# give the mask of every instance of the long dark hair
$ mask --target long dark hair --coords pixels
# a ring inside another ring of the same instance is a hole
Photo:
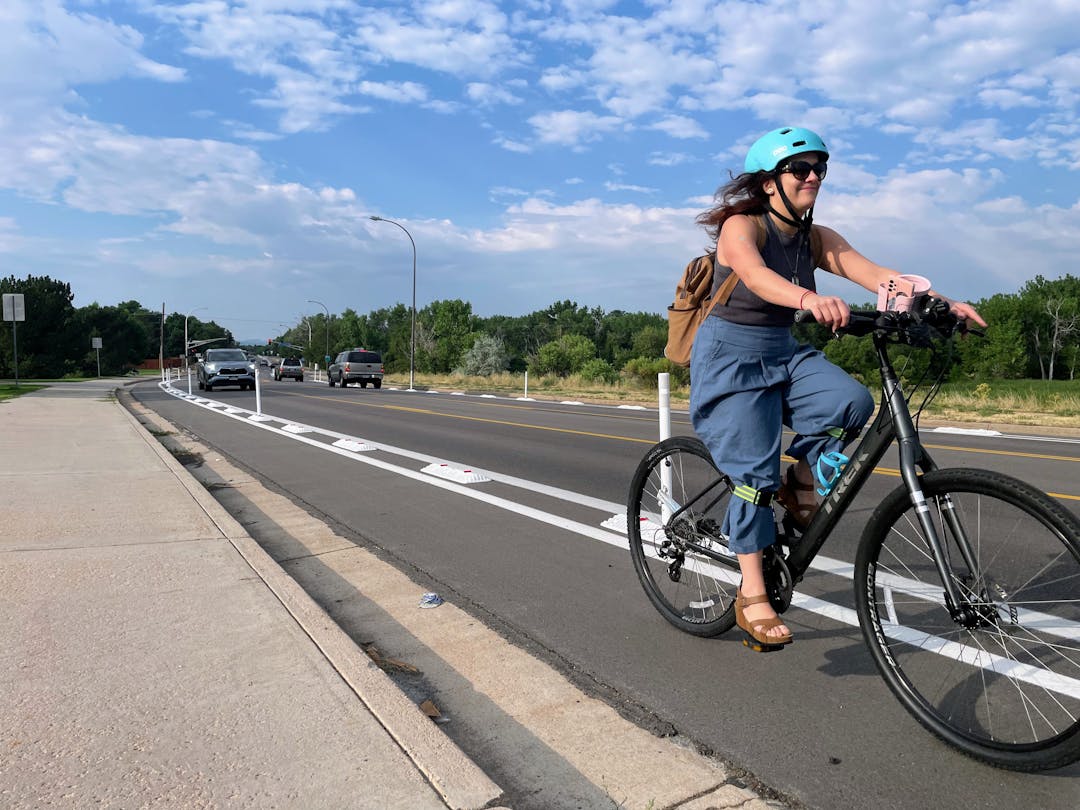
[[[715,250],[715,245],[724,222],[731,216],[741,214],[762,214],[768,211],[768,196],[764,189],[764,183],[771,175],[766,172],[741,173],[719,189],[714,196],[716,204],[696,218],[696,222],[705,228],[712,242],[710,251]]]

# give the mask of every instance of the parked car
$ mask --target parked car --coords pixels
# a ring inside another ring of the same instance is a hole
[[[363,389],[370,382],[376,389],[381,388],[384,371],[381,355],[377,352],[357,348],[339,353],[332,364],[328,368],[328,380],[330,388],[337,384],[344,387],[353,382],[358,383]]]
[[[255,387],[255,364],[249,360],[241,349],[225,349],[219,348],[206,350],[203,360],[199,363],[197,371],[198,379],[198,386],[200,390],[212,391],[215,386],[228,385],[238,385],[242,391]]]
[[[283,358],[280,364],[273,369],[273,377],[277,382],[284,378],[289,377],[302,382],[304,378],[304,372],[301,360],[300,358],[291,357],[289,358]]]

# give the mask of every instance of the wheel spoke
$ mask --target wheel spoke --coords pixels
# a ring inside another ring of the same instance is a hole
[[[721,526],[730,494],[704,446],[696,439],[678,437],[664,442],[648,454],[635,474],[627,516],[628,539],[638,577],[653,604],[667,620],[684,631],[697,635],[712,636],[729,629],[733,622],[732,602],[738,577],[733,571],[695,549],[696,545],[726,556],[725,539],[717,531],[708,532],[701,528]]]
[[[886,681],[923,724],[968,753],[999,765],[1027,770],[1061,766],[1080,757],[1080,530],[1074,515],[1043,494],[1000,474],[975,469],[927,472],[921,483],[946,555],[945,564],[963,604],[951,606],[914,507],[903,490],[890,495],[874,515],[859,553],[857,580],[872,574],[874,587],[857,592],[857,605],[871,649]]]

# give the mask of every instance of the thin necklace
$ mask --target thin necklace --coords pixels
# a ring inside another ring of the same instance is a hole
[[[801,259],[803,240],[803,230],[799,229],[796,244],[796,254],[794,266],[788,253],[788,246],[783,243],[783,236],[767,214],[765,215],[769,226],[778,237],[780,241],[780,247],[791,276],[792,283],[801,287],[803,286],[800,281],[798,272]]]

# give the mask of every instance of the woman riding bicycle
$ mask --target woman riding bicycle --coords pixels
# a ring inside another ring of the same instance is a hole
[[[876,294],[880,284],[900,274],[863,257],[833,230],[812,225],[812,211],[826,172],[829,153],[820,136],[806,129],[786,127],[764,134],[749,148],[743,173],[716,192],[717,205],[696,219],[717,242],[713,295],[731,272],[740,280],[725,303],[714,307],[695,335],[692,351],[690,413],[694,429],[718,465],[737,486],[726,513],[723,531],[739,562],[742,579],[735,606],[736,624],[754,640],[753,650],[773,650],[792,642],[792,635],[769,604],[762,569],[763,550],[776,540],[771,502],[774,496],[798,527],[806,527],[817,508],[815,478],[827,488],[843,447],[857,436],[874,411],[874,404],[868,390],[810,346],[798,344],[790,332],[796,309],[810,309],[818,322],[834,329],[847,325],[850,310],[842,298],[816,293],[814,255],[820,255],[822,269],[849,280]],[[779,458],[784,425],[796,433],[786,452],[795,460],[781,481]],[[949,302],[956,316],[987,325],[967,303]],[[813,252],[810,245],[820,238],[820,248]],[[763,247],[758,233],[764,227]]]

